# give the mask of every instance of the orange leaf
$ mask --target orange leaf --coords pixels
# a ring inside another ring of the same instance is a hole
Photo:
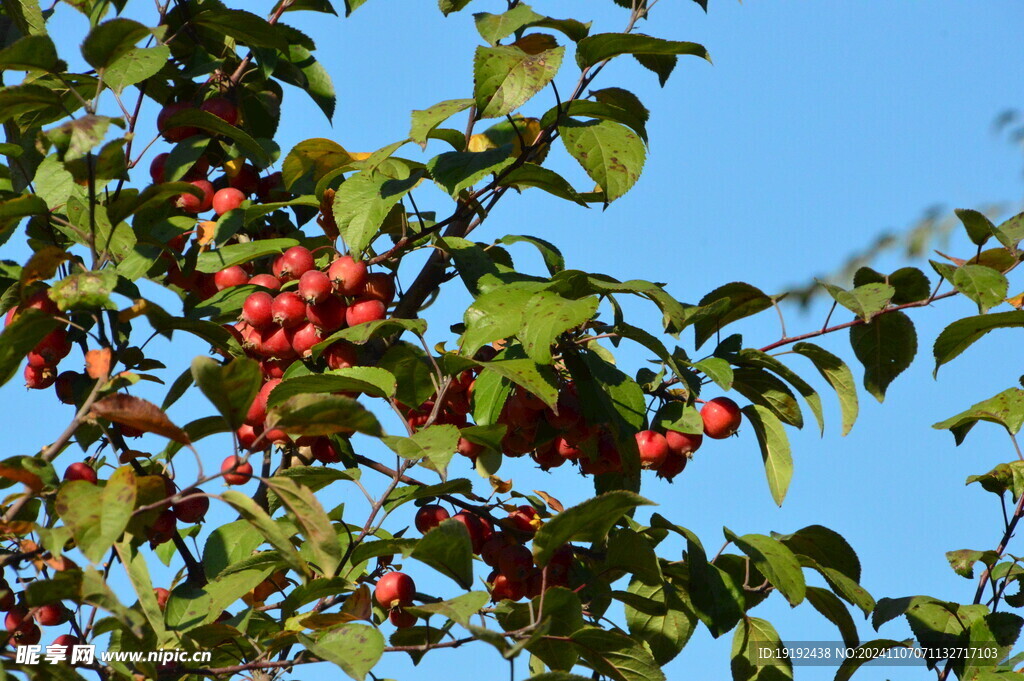
[[[112,351],[108,348],[88,350],[85,357],[85,367],[89,376],[94,379],[99,379],[108,376],[110,371],[112,360]]]
[[[34,491],[40,491],[43,487],[42,480],[36,475],[23,469],[11,467],[0,463],[0,478],[8,479],[23,483],[28,486]]]
[[[35,523],[28,521],[23,521],[16,520],[6,523],[0,524],[0,534],[18,536],[25,536],[36,530]]]
[[[512,489],[513,485],[512,478],[505,482],[495,475],[490,475],[489,481],[495,491],[500,494],[506,493]]]
[[[156,433],[184,445],[191,445],[188,435],[181,429],[172,423],[163,411],[154,404],[140,398],[116,392],[94,403],[90,413],[90,417],[106,419],[145,432]]]
[[[544,499],[548,506],[555,511],[561,513],[565,508],[559,500],[540,490],[534,490],[534,492]]]

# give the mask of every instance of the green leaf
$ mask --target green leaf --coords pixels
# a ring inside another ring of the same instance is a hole
[[[509,244],[524,242],[535,246],[540,253],[550,274],[554,275],[565,268],[564,258],[560,250],[553,244],[543,239],[537,237],[525,235],[507,235],[498,240],[498,243]]]
[[[121,57],[131,50],[141,40],[152,34],[150,29],[135,21],[123,18],[115,18],[99,25],[90,31],[81,46],[82,55],[89,64],[100,71],[113,64]]]
[[[625,601],[625,619],[631,635],[647,644],[658,664],[664,665],[676,657],[686,644],[696,628],[697,618],[683,594],[669,582],[649,586],[635,578],[628,587],[628,593],[639,597]]]
[[[888,305],[895,292],[894,287],[884,283],[871,283],[858,286],[852,290],[846,291],[839,287],[826,283],[822,283],[827,291],[839,304],[853,312],[862,319],[869,321]]]
[[[121,467],[114,472],[103,487],[84,481],[73,481],[62,484],[56,498],[55,509],[74,537],[78,548],[93,564],[101,562],[128,525],[136,500],[136,478],[130,467]]]
[[[1001,304],[1007,295],[1008,287],[1008,281],[1004,275],[986,266],[980,265],[966,264],[956,269],[952,282],[955,288],[977,304],[979,313],[983,314],[993,307]]]
[[[378,362],[378,366],[389,371],[395,376],[397,383],[395,396],[401,403],[417,408],[436,393],[435,381],[437,380],[432,364],[423,350],[409,343],[396,342]]]
[[[484,12],[474,14],[474,19],[478,32],[486,41],[492,45],[533,23],[544,19],[544,17],[534,12],[530,6],[525,4],[520,4],[510,10],[499,15]]]
[[[435,425],[419,430],[409,437],[388,437],[382,438],[385,444],[403,458],[415,460],[424,459],[424,463],[436,471],[445,479],[447,466],[457,449],[460,435],[459,429],[453,425]]]
[[[761,452],[769,487],[776,504],[782,506],[793,472],[793,464],[789,442],[782,423],[770,409],[757,404],[745,406],[742,410],[755,432]]]
[[[733,372],[734,377],[733,386],[735,390],[755,404],[766,408],[782,421],[798,428],[803,428],[803,419],[801,411],[794,395],[781,380],[761,369],[739,368]]]
[[[199,109],[185,109],[174,114],[167,119],[166,124],[167,128],[182,127],[196,127],[218,135],[222,135],[231,139],[237,146],[239,151],[261,168],[270,164],[271,160],[266,151],[256,140],[240,128],[229,124],[213,114]]]
[[[614,631],[607,631],[594,627],[586,627],[572,634],[571,638],[583,660],[597,673],[618,681],[665,681],[666,677],[650,652],[641,644],[622,633]]]
[[[273,390],[268,401],[268,407],[273,407],[296,395],[307,393],[361,392],[374,397],[389,398],[395,395],[396,379],[391,373],[384,369],[377,367],[359,366],[326,371],[322,374],[315,374],[286,379]]]
[[[325,578],[335,577],[343,556],[343,552],[335,529],[319,501],[312,490],[286,477],[276,476],[267,480],[267,487],[273,491],[295,518],[301,529],[314,560]]]
[[[587,203],[579,193],[559,174],[545,167],[531,163],[526,163],[504,174],[498,183],[502,186],[510,186],[520,189],[524,187],[532,187],[540,189],[560,198],[574,202],[584,207],[588,207]]]
[[[45,19],[41,10],[38,0],[18,0],[14,1],[7,0],[3,3],[5,12],[14,23],[20,33],[24,35],[46,35]]]
[[[294,85],[304,90],[330,121],[333,117],[336,105],[336,92],[331,78],[327,69],[317,60],[313,57],[311,51],[302,45],[291,44],[287,51],[288,57],[287,62],[279,62],[273,75],[284,82]]]
[[[952,569],[960,576],[969,579],[974,579],[974,564],[980,561],[984,563],[987,568],[991,569],[993,565],[999,561],[1000,555],[994,551],[983,551],[963,549],[962,550],[950,551],[946,552],[946,557]]]
[[[1007,328],[1024,326],[1024,311],[1010,311],[970,317],[958,320],[947,326],[938,336],[933,347],[933,352],[936,359],[936,374],[940,366],[952,360],[978,340],[992,330],[1000,328]]]
[[[878,316],[869,323],[851,327],[850,332],[851,345],[857,357],[865,367],[864,386],[879,402],[884,401],[885,393],[890,383],[910,365],[917,351],[917,337],[913,323],[907,315],[901,311],[897,311]]]
[[[845,646],[852,647],[859,645],[859,639],[855,622],[846,607],[839,598],[830,591],[819,587],[808,586],[806,593],[807,599],[815,609],[827,619],[836,625],[842,637]]]
[[[164,67],[171,55],[169,47],[164,44],[146,48],[134,47],[126,52],[109,65],[104,73],[103,79],[104,83],[118,94],[122,94],[127,87],[140,83],[154,76]]]
[[[197,271],[207,273],[215,273],[233,265],[243,264],[268,255],[278,254],[289,248],[298,244],[297,240],[285,238],[277,238],[252,241],[224,246],[213,251],[204,252],[199,255],[195,266]]]
[[[58,152],[58,156],[63,162],[67,163],[81,159],[94,148],[102,142],[111,123],[116,121],[108,117],[87,114],[45,131],[41,135],[46,142],[54,145]]]
[[[645,583],[653,585],[660,585],[663,580],[662,573],[654,547],[648,539],[635,531],[628,529],[621,529],[612,533],[609,537],[605,562],[605,570],[623,570],[634,575]]]
[[[561,334],[590,320],[596,313],[599,301],[596,297],[589,297],[576,300],[569,300],[549,291],[536,293],[522,310],[524,323],[519,336],[528,355],[539,364],[552,364],[551,347]]]
[[[587,68],[607,59],[624,54],[661,56],[670,55],[693,55],[711,61],[706,49],[699,43],[672,41],[634,33],[605,33],[592,35],[580,41],[577,46],[577,63],[582,68]]]
[[[471,616],[478,613],[490,600],[490,596],[487,592],[479,591],[470,591],[453,599],[411,607],[402,608],[420,617],[425,617],[433,615],[441,615],[461,624],[467,624]]]
[[[513,112],[547,85],[555,76],[561,64],[565,47],[558,47],[535,54],[530,54],[517,47],[477,47],[474,63],[474,95],[478,118],[491,118],[504,116]]]
[[[924,300],[930,295],[931,285],[927,276],[919,269],[912,267],[901,268],[886,276],[868,267],[862,267],[855,272],[853,280],[855,288],[870,283],[884,283],[890,285],[896,290],[890,301],[894,304],[902,304]]]
[[[999,464],[987,473],[980,475],[973,475],[968,477],[965,484],[977,482],[987,491],[1002,496],[1007,490],[1011,490],[1014,500],[1018,499],[1024,491],[1024,461],[1011,461],[1013,462]]]
[[[281,525],[276,522],[250,497],[240,492],[233,490],[227,490],[221,494],[221,498],[238,512],[241,517],[253,526],[277,551],[282,560],[301,574],[309,574],[308,567],[293,545],[290,538]]]
[[[703,297],[700,302],[700,307],[717,310],[712,314],[703,315],[694,322],[696,345],[698,349],[710,338],[716,334],[726,325],[748,316],[754,315],[772,306],[772,299],[757,288],[742,282],[732,282],[715,289]],[[714,305],[720,301],[728,302],[720,306]]]
[[[558,395],[555,378],[549,367],[540,365],[529,359],[501,359],[489,362],[483,365],[483,374],[490,372],[501,376],[524,388],[552,407],[556,404]]]
[[[834,570],[858,583],[861,576],[861,564],[855,552],[846,540],[838,533],[826,527],[818,525],[812,525],[803,528],[790,535],[772,535],[787,546],[792,552],[800,556],[805,556],[815,561],[817,566]]]
[[[349,623],[337,628],[329,630],[315,641],[303,635],[299,635],[300,642],[314,654],[339,666],[344,672],[357,681],[362,681],[383,655],[385,644],[384,637],[378,629],[368,625]]]
[[[1016,435],[1024,424],[1024,389],[1010,388],[989,399],[979,402],[961,413],[933,425],[935,429],[949,429],[954,436],[957,445],[961,444],[968,433],[978,421],[987,421],[1001,425],[1012,435]]]
[[[338,340],[344,340],[357,344],[364,344],[373,339],[387,336],[405,330],[418,334],[423,334],[427,327],[425,320],[417,319],[390,318],[383,320],[377,320],[344,329],[333,334],[313,348],[313,359],[319,358],[325,349]]]
[[[646,159],[646,148],[641,138],[627,127],[615,122],[604,120],[594,120],[586,121],[568,120],[559,124],[558,131],[569,154],[576,159],[587,173],[599,186],[607,203],[624,195],[638,181]]]
[[[890,649],[898,647],[909,647],[908,642],[901,642],[885,639],[877,639],[861,644],[855,651],[851,651],[851,655],[846,656],[835,675],[834,681],[848,681],[861,666],[868,663],[873,659],[881,656]]]
[[[54,43],[48,35],[25,35],[0,51],[0,66],[5,70],[34,71],[39,70],[53,72],[59,72],[67,69],[67,65],[59,59]]]
[[[367,172],[363,171],[352,176],[343,183],[336,192],[333,204],[333,213],[340,233],[355,257],[363,253],[368,246],[372,243],[389,212],[415,185],[421,177],[416,172],[406,180],[395,180],[379,172]]]
[[[334,171],[350,166],[353,160],[346,150],[335,142],[322,138],[311,138],[298,143],[287,155],[282,165],[282,180],[286,189],[291,189],[302,179],[307,177],[312,185],[316,185],[325,177]]]
[[[434,180],[452,196],[457,196],[462,190],[470,187],[483,178],[492,173],[498,173],[515,160],[511,155],[513,145],[506,145],[480,152],[445,152],[428,161],[427,166]]]
[[[494,288],[478,296],[465,312],[463,320],[466,326],[462,341],[462,354],[472,356],[483,346],[495,340],[507,338],[516,334],[522,327],[524,310],[534,295],[533,290],[516,284],[510,284]]]
[[[216,7],[199,12],[192,17],[191,22],[210,29],[217,33],[228,36],[245,45],[253,47],[273,48],[287,53],[289,47],[285,34],[262,17],[247,11]]]
[[[257,362],[248,358],[238,357],[223,365],[211,358],[199,356],[195,358],[191,365],[191,373],[195,383],[233,429],[239,428],[245,420],[249,408],[263,384],[263,377]]]
[[[512,389],[512,382],[498,373],[484,371],[476,378],[471,398],[473,421],[480,426],[489,426],[496,424],[505,403]],[[557,390],[555,393],[557,403]]]
[[[804,356],[811,360],[815,367],[835,391],[839,400],[842,416],[842,435],[846,435],[851,429],[857,418],[859,410],[859,404],[854,377],[848,366],[838,357],[818,346],[810,343],[802,342],[794,345],[792,349],[796,353]]]
[[[461,588],[470,589],[473,581],[473,557],[470,537],[465,525],[456,520],[448,519],[426,533],[417,543],[411,556],[454,580]]]
[[[1008,249],[1015,252],[1018,244],[1024,237],[1024,213],[1019,213],[1000,224],[995,231],[995,235],[1002,245]]]
[[[772,371],[793,386],[804,398],[818,422],[820,432],[824,433],[824,423],[821,400],[816,391],[805,381],[775,357],[754,349],[745,349],[738,352],[737,362],[747,366],[755,367]]]
[[[460,11],[468,5],[471,0],[438,0],[438,6],[442,13],[446,16],[454,12]]]
[[[955,213],[962,223],[969,238],[976,245],[981,246],[993,235],[996,229],[990,220],[983,214],[975,210],[969,209],[955,209]]]
[[[452,116],[473,106],[475,100],[469,99],[455,99],[440,102],[424,110],[414,110],[411,114],[411,126],[409,136],[412,141],[425,148],[430,134],[443,122]]]
[[[753,564],[786,599],[794,608],[804,600],[806,592],[806,584],[799,561],[793,552],[778,540],[765,535],[753,534],[738,536],[725,527],[724,531],[726,538],[750,558]]]
[[[46,336],[58,327],[58,322],[50,315],[35,309],[30,308],[19,313],[14,321],[6,326],[0,334],[0,385],[7,383],[15,374],[28,353]]]
[[[310,394],[299,394],[268,410],[266,429],[279,428],[291,434],[315,436],[321,436],[342,433],[357,432],[379,437],[382,433],[381,427],[375,416],[354,398],[334,395]]]
[[[544,524],[536,533],[533,543],[533,552],[536,564],[542,567],[546,565],[559,547],[571,541],[584,542],[598,542],[604,539],[614,524],[623,516],[638,506],[654,503],[632,492],[624,490],[617,490],[602,494],[563,511]]]
[[[769,661],[762,659],[758,652],[765,647],[774,651],[782,647],[782,642],[775,628],[766,620],[754,617],[744,617],[742,624],[734,633],[730,665],[734,681],[774,681],[793,678],[792,661],[788,658],[780,656]]]

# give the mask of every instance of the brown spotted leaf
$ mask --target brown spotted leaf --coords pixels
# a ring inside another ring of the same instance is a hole
[[[158,434],[184,445],[190,445],[189,437],[184,431],[172,423],[163,411],[154,404],[140,398],[120,393],[116,393],[107,396],[94,404],[90,412],[91,418],[100,418],[131,427],[141,431]]]

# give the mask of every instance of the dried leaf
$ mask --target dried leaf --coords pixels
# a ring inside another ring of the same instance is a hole
[[[544,499],[544,500],[549,507],[556,512],[562,512],[564,508],[563,504],[557,499],[545,492],[540,490],[534,490],[534,492]]]
[[[54,277],[60,264],[71,259],[71,255],[61,248],[54,246],[47,246],[34,253],[22,271],[19,283],[24,287],[38,281],[43,281]]]
[[[156,433],[184,445],[191,445],[188,435],[181,429],[172,423],[163,411],[154,404],[140,398],[119,393],[114,393],[93,404],[90,414],[91,418],[102,418],[146,432]]]
[[[369,587],[364,583],[346,599],[339,613],[345,617],[344,622],[360,620],[372,621],[372,610],[371,593]]]
[[[490,475],[489,480],[492,487],[497,493],[502,494],[506,493],[512,489],[513,485],[512,480],[504,481],[496,475]]]
[[[0,464],[0,478],[8,479],[23,483],[33,490],[37,492],[43,488],[42,480],[36,475],[28,471],[21,468],[16,468]]]

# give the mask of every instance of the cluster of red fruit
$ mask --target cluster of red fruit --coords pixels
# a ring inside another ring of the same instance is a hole
[[[151,525],[146,528],[148,538],[152,547],[171,540],[177,532],[177,523],[195,524],[203,520],[210,507],[210,499],[198,488],[190,488],[184,492],[181,499],[159,513]],[[65,481],[84,481],[94,485],[98,483],[97,471],[85,462],[74,462],[66,470],[63,477]],[[177,485],[168,476],[160,476],[163,480],[166,499],[178,494]],[[122,457],[122,463],[140,453],[131,451]]]
[[[238,338],[248,354],[259,361],[265,381],[249,410],[244,425],[237,431],[240,447],[250,450],[264,449],[272,444],[310,446],[312,457],[325,463],[338,462],[339,455],[328,437],[304,438],[294,444],[283,430],[265,430],[268,397],[293,363],[310,357],[313,347],[338,330],[386,318],[388,307],[395,297],[395,286],[391,275],[381,272],[368,272],[366,263],[347,256],[338,257],[321,269],[316,266],[314,254],[303,246],[293,246],[273,261],[269,273],[251,275],[241,266],[231,266],[217,273],[214,278],[218,290],[245,284],[254,284],[269,290],[252,292],[244,301],[239,323],[226,327]],[[333,370],[354,366],[359,362],[355,346],[339,339],[320,354],[324,365]],[[252,466],[231,455],[222,464],[227,484],[245,484],[252,475]]]
[[[60,604],[47,604],[31,609],[18,604],[14,593],[10,586],[4,579],[0,578],[0,611],[6,612],[5,621],[5,628],[8,633],[10,641],[15,645],[37,645],[41,638],[41,626],[57,626],[69,620],[69,612]],[[54,640],[53,645],[72,647],[81,643],[77,637],[66,634],[58,637]]]
[[[65,328],[60,327],[47,334],[27,355],[28,362],[24,371],[26,386],[31,389],[45,389],[55,384],[58,380],[57,364],[71,352],[72,346]],[[24,305],[13,307],[8,311],[5,320],[5,326],[11,324],[22,309],[36,309],[54,316],[59,315],[59,309],[49,296],[45,288],[31,295]],[[70,391],[70,372],[64,372],[69,374],[58,388],[58,393]]]
[[[623,470],[621,456],[610,431],[605,426],[588,424],[583,415],[576,387],[571,381],[561,386],[556,408],[552,409],[536,396],[521,388],[516,388],[508,398],[497,420],[506,430],[501,445],[503,455],[516,458],[528,455],[545,471],[568,462],[579,465],[583,475],[595,475]],[[635,434],[642,468],[655,471],[661,477],[671,480],[683,470],[690,457],[702,444],[703,434],[688,434],[666,429],[664,433],[647,429]],[[704,434],[714,439],[723,439],[735,433],[741,424],[742,414],[738,405],[726,396],[705,401],[700,413]],[[451,383],[435,423],[466,427],[477,370],[468,370]],[[404,410],[408,421],[413,428],[422,427],[434,409],[435,401],[429,400],[417,408]],[[485,450],[485,446],[462,437],[459,441],[457,452],[473,460]],[[486,346],[477,356],[478,360],[486,361],[493,358],[494,349]]]

